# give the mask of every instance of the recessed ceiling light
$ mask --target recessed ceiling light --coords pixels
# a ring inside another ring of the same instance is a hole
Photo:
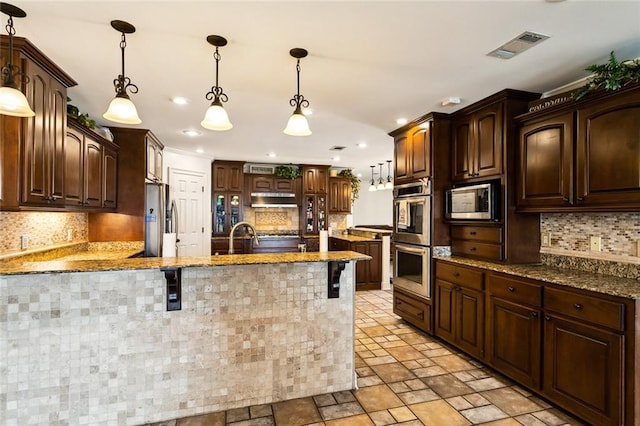
[[[367,146],[367,144],[363,142],[359,143],[357,145],[358,148],[366,148]]]
[[[333,158],[332,156],[332,161],[340,161],[340,157],[338,156],[334,156]]]
[[[194,129],[184,129],[186,130],[182,130],[182,133],[188,136],[193,137],[199,136],[203,133],[199,131]]]
[[[275,158],[276,157],[276,153],[272,152],[268,153],[267,156],[271,158]]]
[[[197,151],[195,152],[200,153],[204,153],[204,149],[200,148],[199,148],[195,150]]]
[[[407,124],[408,120],[405,118],[399,118],[395,120],[398,125],[402,125]]]
[[[177,97],[172,97],[171,100],[174,103],[178,105],[185,105],[189,103],[189,101],[187,98],[183,97],[175,96]]]

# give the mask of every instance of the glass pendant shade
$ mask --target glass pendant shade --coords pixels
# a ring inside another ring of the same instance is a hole
[[[299,109],[296,109],[289,119],[286,127],[283,131],[285,134],[293,136],[307,136],[312,134],[308,122],[306,118]]]
[[[132,101],[128,97],[116,96],[110,103],[107,111],[103,115],[104,118],[113,122],[125,124],[139,124],[142,122],[138,115],[136,108]]]
[[[381,179],[378,183],[377,187],[375,188],[378,190],[384,190],[385,188],[385,184]]]
[[[32,117],[36,114],[30,107],[25,95],[20,91],[12,87],[4,86],[0,88],[0,114],[19,117]]]
[[[377,190],[376,185],[372,182],[369,187],[369,191],[372,192],[376,191]]]
[[[207,129],[211,130],[220,131],[230,130],[233,126],[229,119],[228,115],[226,111],[220,102],[215,102],[215,100],[207,110],[204,118],[202,122],[201,121],[201,126]]]
[[[393,189],[393,183],[389,178],[385,185],[385,189]]]
[[[371,179],[369,189],[370,192],[377,191],[374,178],[374,167],[376,166],[370,166],[371,168]]]
[[[388,170],[388,174],[387,181],[385,185],[385,189],[393,189],[393,183],[390,172],[391,160],[387,160]]]

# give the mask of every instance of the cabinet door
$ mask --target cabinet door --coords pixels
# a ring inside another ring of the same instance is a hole
[[[341,208],[340,203],[340,185],[338,179],[330,178],[329,187],[329,194],[328,198],[329,204],[329,213],[339,213]]]
[[[351,185],[351,181],[347,179],[339,180],[339,199],[340,201],[339,206],[340,212],[345,213],[351,213],[351,189],[352,191]]]
[[[51,157],[51,148],[49,144],[49,119],[48,108],[50,101],[50,79],[42,69],[30,62],[27,73],[30,80],[27,86],[27,98],[35,113],[34,117],[21,119],[26,121],[22,174],[22,193],[21,202],[27,204],[41,204],[52,203],[56,200],[50,194],[51,178],[49,174]]]
[[[403,135],[396,138],[394,142],[394,182],[400,182],[408,178],[407,169],[408,158],[407,141],[407,135]]]
[[[327,168],[321,168],[323,167],[317,169],[316,186],[316,193],[321,194],[328,194],[328,177],[329,177]]]
[[[63,201],[65,193],[65,155],[64,148],[67,127],[66,124],[66,91],[65,87],[54,79],[49,79],[50,91],[50,103],[48,108],[49,144],[51,152],[50,169],[49,174],[51,179],[50,188],[50,194],[53,199]]]
[[[546,119],[544,121],[524,126],[520,131],[520,163],[517,206],[522,207],[539,207],[562,206],[573,202],[573,113],[570,112],[559,116]]]
[[[111,149],[104,147],[103,158],[103,191],[102,199],[103,201],[102,206],[106,208],[117,208],[117,180],[118,158],[118,153]]]
[[[540,311],[522,305],[509,302],[503,299],[491,296],[489,300],[487,330],[487,360],[490,365],[523,384],[536,389],[540,388],[541,366],[541,341],[542,335]]]
[[[455,302],[457,306],[455,320],[457,324],[455,331],[456,336],[455,343],[462,349],[478,358],[482,358],[484,354],[484,296],[482,292],[458,286],[455,290],[457,299]]]
[[[65,157],[65,166],[64,170],[65,180],[65,205],[70,206],[82,206],[83,198],[84,185],[83,181],[84,177],[83,163],[84,147],[84,136],[80,133],[70,127],[66,133],[64,149]]]
[[[84,193],[83,206],[94,207],[102,207],[102,195],[103,185],[102,166],[103,158],[102,145],[98,142],[85,137],[84,152]]]
[[[272,192],[274,188],[273,187],[274,181],[273,177],[269,176],[253,176],[252,179],[251,192]]]
[[[274,178],[273,183],[273,187],[275,191],[280,192],[286,192],[295,193],[295,180],[291,179],[283,178]]]
[[[431,154],[431,132],[430,121],[412,130],[411,137],[411,142],[410,146],[411,152],[409,156],[410,162],[410,166],[408,173],[413,178],[423,178],[431,175],[431,166],[430,162]]]
[[[622,423],[623,397],[623,371],[624,340],[623,336],[609,331],[547,314],[545,318],[544,332],[543,381],[543,393],[563,407],[594,424],[618,425]]]
[[[158,182],[162,181],[163,159],[162,147],[152,134],[148,134],[145,136],[146,148],[146,178],[151,181]]]
[[[473,143],[473,159],[474,163],[473,170],[475,177],[485,177],[498,175],[502,174],[502,152],[503,148],[502,115],[503,104],[499,103],[487,107],[475,113],[473,117],[474,124]]]
[[[578,137],[577,141],[576,184],[576,199],[579,206],[605,206],[615,208],[640,207],[640,134],[640,90],[635,90],[630,92],[578,110],[577,115]]]
[[[452,176],[453,180],[461,180],[470,177],[473,172],[472,167],[471,148],[472,150],[472,130],[471,117],[467,116],[453,123],[452,164]]]
[[[356,264],[356,289],[365,290],[364,286],[370,283],[370,270],[369,263],[372,261],[357,261]],[[364,254],[368,254],[368,247],[366,242],[355,242],[351,244],[351,250],[360,253]]]
[[[456,313],[455,300],[455,292],[454,285],[446,281],[440,280],[436,280],[435,285],[436,294],[435,299],[435,332],[437,336],[453,344],[455,340],[455,317]]]

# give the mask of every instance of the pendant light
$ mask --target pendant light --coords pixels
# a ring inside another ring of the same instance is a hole
[[[379,190],[384,190],[385,188],[385,184],[382,178],[382,167],[383,163],[378,163],[378,164],[380,168],[378,183],[376,189]]]
[[[286,127],[284,130],[284,134],[295,136],[307,136],[312,134],[306,118],[302,112],[302,108],[308,108],[310,102],[303,97],[300,93],[300,59],[306,57],[308,54],[307,50],[300,48],[295,48],[290,50],[290,55],[297,59],[296,69],[297,73],[297,92],[290,101],[291,106],[295,107],[295,110],[289,119]]]
[[[378,190],[376,188],[374,177],[374,171],[375,165],[372,165],[371,168],[371,179],[369,189],[371,192]]]
[[[218,49],[226,45],[227,41],[225,38],[217,35],[209,35],[206,41],[215,47],[214,57],[216,65],[215,84],[205,96],[206,100],[213,100],[210,106],[207,110],[204,118],[201,123],[202,127],[210,130],[223,131],[231,129],[233,126],[229,119],[228,115],[221,102],[228,102],[228,97],[218,83],[220,55]]]
[[[121,40],[120,44],[121,54],[121,74],[113,81],[116,93],[116,95],[109,105],[108,110],[102,115],[106,119],[117,123],[128,124],[140,124],[141,120],[139,117],[135,106],[127,94],[127,88],[132,93],[138,93],[138,88],[125,74],[125,58],[126,34],[130,34],[135,32],[135,27],[127,22],[119,20],[113,20],[111,23],[112,28],[121,33]]]
[[[393,182],[390,173],[390,167],[392,160],[387,160],[388,168],[388,174],[387,181],[385,185],[385,189],[393,189]]]
[[[19,117],[32,117],[36,114],[31,108],[24,94],[19,90],[15,81],[16,77],[20,76],[26,84],[28,81],[28,77],[22,73],[18,67],[13,64],[13,37],[15,34],[15,29],[13,25],[13,17],[20,18],[26,17],[26,12],[19,8],[10,4],[2,2],[0,5],[0,12],[9,16],[8,22],[6,28],[9,38],[9,47],[7,64],[1,69],[2,85],[0,88],[0,114]]]

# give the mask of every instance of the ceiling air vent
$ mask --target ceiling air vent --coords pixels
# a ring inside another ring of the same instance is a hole
[[[347,148],[345,147],[347,146],[334,146],[329,149],[331,151],[341,151]]]
[[[537,33],[526,31],[486,55],[503,59],[509,59],[516,55],[549,38],[549,36]]]

